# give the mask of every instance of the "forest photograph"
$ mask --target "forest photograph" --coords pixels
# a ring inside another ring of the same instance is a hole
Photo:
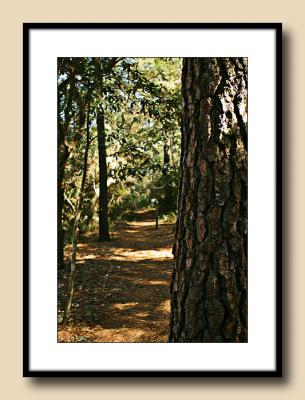
[[[63,343],[248,343],[248,59],[240,57],[219,58],[59,57],[57,63],[57,341]]]

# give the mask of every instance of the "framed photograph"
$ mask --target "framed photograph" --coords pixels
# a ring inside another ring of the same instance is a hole
[[[281,206],[282,24],[276,23],[24,23],[23,28],[24,229],[24,315],[23,374],[27,377],[282,377]]]

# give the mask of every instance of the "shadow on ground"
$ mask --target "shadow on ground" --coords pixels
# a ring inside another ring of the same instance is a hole
[[[167,342],[170,299],[169,292],[170,280],[172,269],[173,224],[160,224],[159,229],[155,229],[152,211],[140,211],[135,221],[128,223],[118,222],[112,234],[113,240],[105,243],[99,243],[95,236],[88,237],[80,242],[78,256],[78,271],[72,309],[72,317],[64,328],[59,323],[58,336],[58,341],[63,342]],[[58,283],[58,315],[60,320],[63,309],[68,275],[68,271],[59,272]]]

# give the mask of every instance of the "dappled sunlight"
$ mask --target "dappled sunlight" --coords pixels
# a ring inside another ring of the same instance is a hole
[[[89,250],[89,246],[87,246],[83,252],[79,252],[77,259],[81,262],[83,262],[86,260],[102,260],[106,258],[109,261],[144,261],[152,259],[155,260],[173,259],[172,251],[172,247],[162,247],[158,249],[150,250],[135,250],[131,248],[126,249],[124,248],[120,248],[108,247],[106,252],[101,251],[94,254],[83,254]]]
[[[132,226],[136,226],[138,228],[148,227],[152,227],[155,228],[155,221],[140,221],[142,222],[138,221],[140,222],[130,222],[129,224]],[[163,224],[162,222],[159,222],[159,226]]]
[[[169,317],[157,310],[169,297],[173,255],[172,250],[176,219],[181,145],[181,90],[182,58],[158,57],[59,57],[57,61],[57,119],[58,125],[57,162],[58,188],[57,206],[58,313],[59,331],[58,341],[64,342],[166,342]]]
[[[93,254],[92,254],[85,256],[81,259],[84,260],[93,259],[98,258],[98,256]]]
[[[141,338],[145,337],[147,333],[144,329],[135,329],[124,327],[120,329],[106,329],[99,325],[94,326],[89,328],[77,324],[71,328],[67,328],[66,330],[59,330],[58,335],[58,340],[61,342],[72,342],[76,343],[83,342],[100,342],[104,343],[115,342],[142,342]]]
[[[133,307],[139,304],[138,302],[133,302],[129,303],[117,303],[112,305],[113,308],[120,310],[125,310],[125,309]]]
[[[166,314],[170,312],[170,300],[165,300],[158,308],[159,311],[161,312],[165,312]]]
[[[169,289],[172,267],[173,225],[163,223],[155,230],[153,214],[144,212],[138,215],[146,219],[127,223],[116,223],[111,234],[112,240],[108,242],[98,242],[96,236],[87,236],[78,246],[77,260],[81,273],[78,277],[73,304],[73,321],[64,330],[59,327],[58,338],[59,342],[167,342],[167,337],[170,306],[169,297]],[[59,303],[63,305],[64,293],[67,278],[60,275],[58,288],[59,296]],[[67,246],[66,256],[70,257],[71,249]]]
[[[157,259],[172,258],[172,249],[170,248],[163,248],[159,250],[145,250],[129,252],[125,252],[122,254],[126,257],[136,260]]]
[[[155,285],[163,285],[167,286],[168,285],[168,281],[162,280],[164,281],[158,280],[151,280],[149,281],[141,281],[142,284]]]
[[[135,316],[135,317],[144,318],[149,317],[149,313],[147,312],[138,312],[140,313],[136,313]]]

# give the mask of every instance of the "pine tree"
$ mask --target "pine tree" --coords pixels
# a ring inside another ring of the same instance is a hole
[[[242,58],[186,58],[183,63],[182,86],[183,105],[182,120],[182,135],[178,205],[178,218],[176,228],[175,256],[173,274],[171,285],[171,316],[169,338],[169,342],[247,342],[247,60]]]

